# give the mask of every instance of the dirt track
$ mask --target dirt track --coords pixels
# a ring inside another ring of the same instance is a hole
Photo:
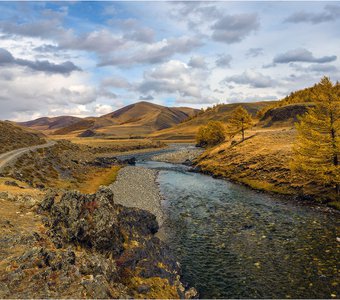
[[[18,149],[14,150],[1,154],[0,155],[0,172],[10,163],[14,162],[15,160],[23,154],[30,151],[34,151],[41,148],[44,148],[53,146],[56,142],[54,141],[50,141],[46,143],[46,144],[28,147]]]

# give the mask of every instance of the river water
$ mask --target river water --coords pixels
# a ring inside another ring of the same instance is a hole
[[[339,280],[337,267],[340,260],[337,226],[340,214],[326,212],[315,207],[300,205],[295,201],[261,193],[227,181],[196,173],[190,172],[190,168],[185,166],[151,161],[150,155],[137,156],[138,165],[159,170],[158,182],[164,199],[163,204],[167,218],[162,229],[165,234],[166,240],[175,253],[182,266],[184,281],[197,288],[201,298],[339,298]]]

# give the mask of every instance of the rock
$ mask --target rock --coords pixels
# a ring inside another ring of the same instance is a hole
[[[5,181],[4,184],[10,186],[19,187],[19,186],[16,181]]]
[[[91,279],[86,279],[82,281],[82,285],[84,286],[86,290],[86,294],[87,298],[93,298],[102,299],[113,298],[113,297],[110,286],[103,275],[97,275],[94,279],[90,278]]]
[[[9,264],[16,267],[6,272],[4,279],[10,291],[11,298],[66,298],[70,297],[79,298],[119,298],[133,296],[140,294],[146,294],[157,286],[159,281],[143,283],[144,278],[158,278],[169,284],[168,288],[176,287],[179,297],[184,297],[184,289],[180,279],[180,267],[167,245],[154,236],[159,227],[155,215],[147,211],[138,208],[128,207],[115,203],[112,191],[108,188],[101,188],[97,193],[90,195],[77,192],[66,192],[62,195],[52,192],[48,194],[40,205],[38,209],[43,216],[44,224],[48,227],[48,231],[36,232],[19,238],[21,244],[29,245],[29,249],[20,255],[11,258]],[[142,282],[135,286],[123,285],[136,277],[141,278]],[[51,248],[51,239],[56,246]]]
[[[198,298],[198,293],[196,289],[192,287],[186,291],[184,295],[185,295],[185,299],[194,299]]]
[[[131,158],[126,159],[122,161],[123,164],[134,165],[136,164],[136,159],[135,157],[131,157]]]
[[[102,167],[107,168],[105,167],[110,167],[115,164],[119,163],[118,159],[115,157],[96,157],[94,161],[88,162],[88,164],[93,166]]]
[[[190,159],[186,159],[183,163],[184,165],[191,166],[193,165],[193,163]]]
[[[90,248],[94,248],[98,250],[112,250],[116,256],[122,251],[124,239],[122,234],[119,229],[119,223],[118,212],[114,207],[112,190],[108,189],[100,189],[96,194],[90,195],[85,195],[75,191],[71,192],[66,192],[61,198],[59,203],[54,203],[50,211],[51,220],[53,225],[54,234],[58,237],[62,234],[63,239],[68,242],[78,242]]]
[[[92,130],[88,129],[89,130],[86,130],[79,134],[78,137],[92,137],[96,135],[96,132]]]
[[[41,202],[39,206],[42,210],[46,211],[50,211],[50,210],[54,203],[54,199],[56,198],[57,194],[58,193],[53,192],[49,192],[45,197],[42,202]]]
[[[137,292],[141,294],[143,294],[148,293],[151,289],[151,287],[147,285],[143,284],[144,285],[140,285],[137,289]]]

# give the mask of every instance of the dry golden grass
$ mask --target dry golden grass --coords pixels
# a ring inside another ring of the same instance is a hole
[[[21,203],[0,199],[0,223],[1,227],[0,234],[0,274],[4,274],[9,270],[17,269],[18,265],[9,264],[10,259],[23,253],[27,248],[24,243],[9,243],[8,240],[22,236],[30,236],[34,232],[39,232],[44,227],[41,223],[41,219],[36,213],[29,209],[24,207]]]
[[[114,182],[115,181],[119,171],[121,167],[119,166],[114,166],[109,169],[105,169],[97,171],[88,175],[86,179],[82,182],[77,185],[77,189],[81,192],[84,193],[91,194],[96,192],[100,186],[107,186]]]
[[[43,196],[44,193],[37,189],[30,187],[27,183],[19,181],[9,177],[0,177],[0,192],[7,192],[14,195],[23,195],[23,194],[32,196],[33,197],[38,197]],[[4,183],[7,181],[12,181],[16,182],[19,186],[20,187],[7,185]]]
[[[297,191],[291,183],[291,177],[289,165],[292,152],[292,147],[294,140],[295,130],[282,128],[281,129],[259,130],[247,131],[246,140],[241,142],[239,135],[234,138],[235,141],[233,147],[230,142],[226,142],[216,147],[207,150],[200,158],[199,165],[203,170],[210,172],[216,175],[228,178],[247,185],[255,189],[263,190],[283,194],[293,194]]]

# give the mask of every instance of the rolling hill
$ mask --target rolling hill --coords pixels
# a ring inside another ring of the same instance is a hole
[[[19,122],[17,123],[18,125],[42,131],[48,131],[52,132],[58,129],[69,126],[78,122],[82,120],[81,118],[70,116],[61,116],[59,117],[44,117],[36,119],[31,121],[23,122]]]
[[[10,122],[4,121],[0,121],[0,153],[2,153],[13,150],[25,147],[43,144],[46,142],[43,137],[43,134],[39,133],[36,133],[31,130],[23,128],[17,125]]]
[[[206,110],[206,111],[200,113],[195,117],[192,118],[173,127],[155,132],[154,132],[149,136],[156,139],[171,140],[193,140],[199,127],[206,124],[211,120],[218,121],[226,122],[230,116],[231,112],[239,105],[243,106],[248,112],[254,116],[262,109],[276,102],[274,101],[263,101],[261,102],[243,103],[221,104],[215,106]]]
[[[129,105],[111,113],[98,117],[91,117],[82,119],[73,117],[41,118],[36,120],[23,123],[20,124],[28,127],[45,131],[57,135],[78,135],[87,130],[92,130],[98,135],[107,135],[114,136],[118,138],[136,136],[145,136],[153,132],[174,126],[198,113],[198,110],[186,107],[167,107],[143,101]]]

